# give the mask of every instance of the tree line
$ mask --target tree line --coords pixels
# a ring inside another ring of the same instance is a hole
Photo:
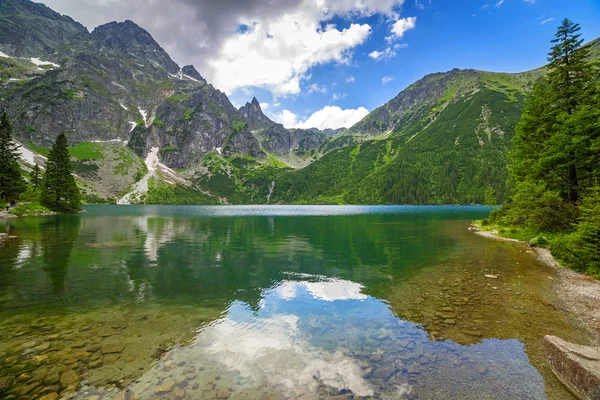
[[[80,210],[81,201],[80,193],[73,175],[73,168],[69,156],[67,139],[64,133],[59,134],[50,151],[43,170],[36,163],[28,174],[23,171],[19,162],[19,147],[13,140],[13,127],[5,112],[0,118],[0,201],[9,204],[19,200],[34,204],[38,204],[52,211],[64,213],[74,213]]]
[[[600,277],[600,76],[598,64],[590,60],[590,48],[583,45],[579,25],[566,18],[557,30],[548,58],[549,64],[547,74],[538,80],[527,99],[521,120],[517,126],[510,153],[509,180],[512,190],[511,201],[490,217],[492,222],[546,234],[551,238],[550,247],[554,255],[572,267]]]

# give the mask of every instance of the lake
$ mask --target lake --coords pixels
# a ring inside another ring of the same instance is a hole
[[[543,335],[550,334],[581,343],[589,338],[570,316],[556,308],[555,272],[538,261],[537,255],[521,245],[479,237],[468,230],[469,221],[488,216],[489,207],[414,206],[88,206],[86,215],[26,218],[0,222],[0,230],[17,236],[0,249],[0,398],[36,398],[54,393],[71,394],[77,399],[211,399],[315,399],[320,398],[449,399],[572,399],[546,365],[542,344]]]

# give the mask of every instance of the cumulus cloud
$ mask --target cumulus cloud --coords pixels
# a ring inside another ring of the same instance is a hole
[[[274,120],[282,124],[287,128],[293,128],[308,129],[312,128],[325,129],[337,129],[343,127],[348,128],[352,126],[368,115],[369,111],[365,107],[360,107],[356,109],[342,109],[337,106],[327,106],[317,111],[301,122],[297,115],[288,110],[284,110],[280,113],[276,114],[272,116]]]
[[[404,33],[415,28],[416,26],[416,17],[408,17],[406,18],[402,18],[395,21],[391,28],[392,36],[394,38],[398,38],[398,39],[403,37]]]
[[[298,118],[296,114],[284,108],[281,112],[270,115],[271,118],[276,122],[281,123],[284,127],[289,128],[295,128],[298,123]]]
[[[389,47],[382,51],[378,51],[376,50],[370,53],[369,52],[369,57],[373,59],[378,61],[384,59],[388,59],[394,57],[397,53]]]
[[[282,97],[299,93],[302,81],[313,66],[329,63],[348,63],[351,59],[353,49],[366,41],[372,30],[368,24],[345,24],[339,27],[326,22],[338,17],[345,21],[352,17],[363,17],[379,14],[393,17],[404,0],[227,0],[220,1],[172,0],[167,2],[140,0],[78,0],[44,0],[47,5],[80,21],[90,28],[112,20],[130,19],[147,29],[179,64],[194,64],[201,73],[218,88],[228,93],[244,87],[260,87],[268,89],[276,96]]]

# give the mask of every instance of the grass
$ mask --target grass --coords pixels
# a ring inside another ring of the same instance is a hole
[[[16,207],[10,210],[10,214],[21,216],[33,216],[41,214],[50,212],[49,209],[35,202],[31,202]]]
[[[84,142],[70,148],[69,152],[71,156],[79,160],[96,160],[103,159],[104,155],[102,151],[102,145],[97,143],[89,142]]]
[[[35,145],[33,142],[27,142],[26,141],[25,146],[31,150],[36,152],[42,155],[47,157],[49,155],[50,149]]]

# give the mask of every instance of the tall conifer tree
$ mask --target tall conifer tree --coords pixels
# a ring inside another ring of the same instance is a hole
[[[80,193],[73,176],[73,169],[68,150],[67,139],[64,133],[60,133],[50,151],[46,165],[46,171],[42,185],[42,189],[40,198],[43,205],[54,211],[63,212],[76,212],[80,210]]]
[[[18,146],[12,141],[13,128],[5,112],[0,118],[0,198],[6,202],[17,199],[21,193],[25,190],[25,184],[18,161],[19,155],[17,150]]]

